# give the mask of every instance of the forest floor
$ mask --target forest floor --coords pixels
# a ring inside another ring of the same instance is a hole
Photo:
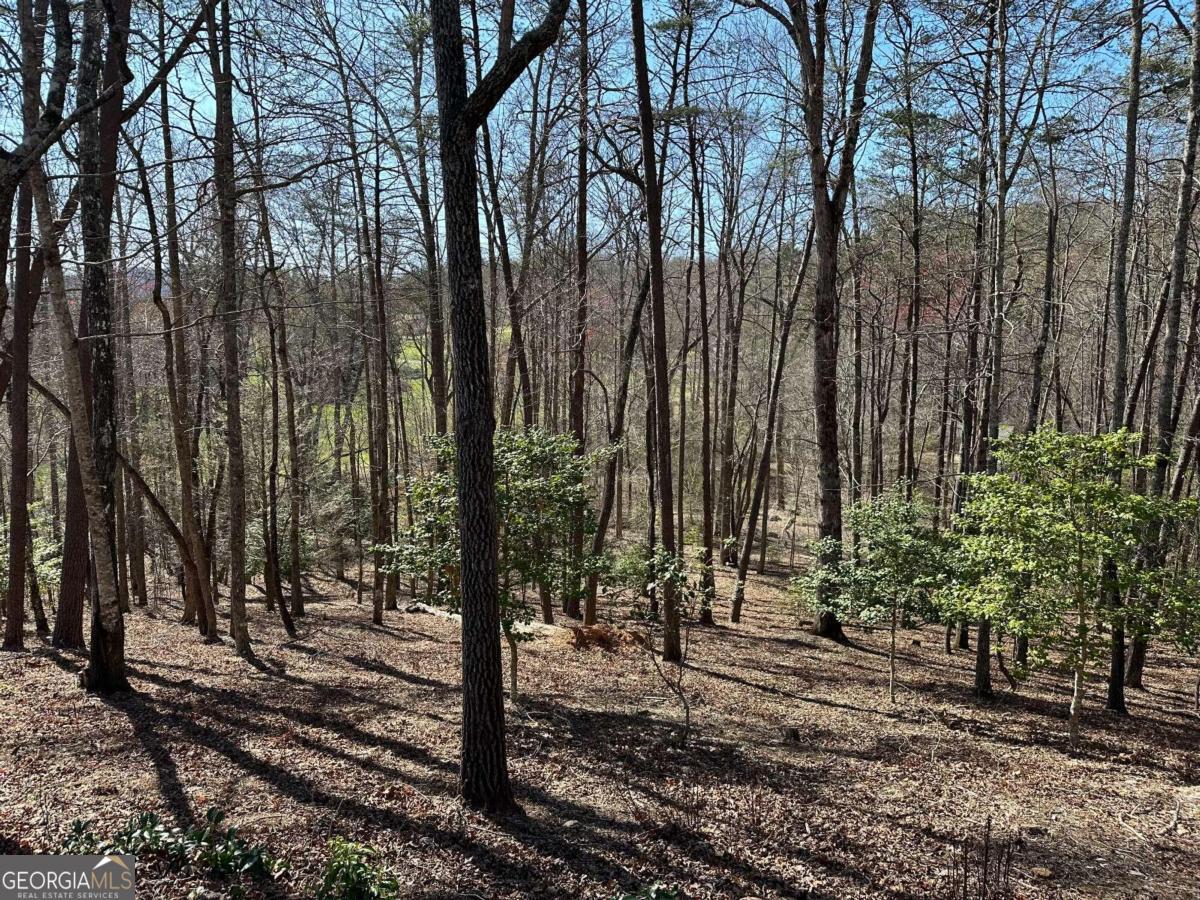
[[[228,644],[208,647],[179,622],[178,603],[162,599],[128,617],[128,655],[135,693],[109,701],[84,695],[75,680],[84,660],[31,639],[32,653],[0,656],[0,852],[56,852],[73,819],[94,819],[96,834],[108,834],[139,810],[157,810],[167,822],[196,823],[215,805],[249,838],[288,862],[288,872],[273,883],[245,882],[251,895],[312,897],[333,835],[366,841],[399,879],[402,897],[622,897],[657,883],[689,897],[944,897],[952,887],[963,840],[980,840],[987,826],[1012,849],[1012,897],[1200,897],[1200,721],[1192,707],[1194,669],[1185,660],[1153,652],[1145,691],[1131,691],[1130,718],[1103,714],[1100,683],[1093,684],[1080,751],[1070,752],[1066,735],[1067,682],[1061,675],[1038,675],[1013,694],[997,673],[997,701],[981,705],[971,700],[971,653],[945,655],[938,627],[901,632],[898,702],[887,701],[887,631],[854,627],[847,647],[811,637],[798,626],[781,578],[753,577],[743,624],[731,628],[722,604],[716,628],[693,628],[682,686],[691,705],[692,731],[686,747],[677,746],[682,710],[644,646],[575,650],[566,629],[542,629],[520,651],[521,703],[509,710],[510,768],[525,817],[493,822],[464,809],[455,797],[460,706],[458,624],[442,615],[390,611],[381,628],[343,583],[314,579],[299,639],[289,640],[261,603],[250,606],[259,665],[239,661]],[[229,885],[150,861],[139,864],[140,896],[162,898],[235,894]]]

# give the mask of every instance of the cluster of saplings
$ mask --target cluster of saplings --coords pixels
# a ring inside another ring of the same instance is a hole
[[[591,552],[591,537],[597,532],[589,479],[600,459],[615,451],[609,448],[582,455],[573,436],[531,428],[497,430],[494,440],[500,619],[502,633],[509,649],[510,697],[517,699],[517,648],[531,636],[529,626],[537,608],[545,621],[552,621],[551,603],[579,595],[588,576],[605,567],[605,556]],[[429,437],[437,468],[432,475],[412,484],[409,494],[412,525],[398,534],[395,543],[377,549],[384,567],[412,580],[414,594],[457,614],[460,609],[460,538],[456,481],[456,445],[452,437]],[[584,537],[584,545],[573,545],[569,538],[573,533]]]
[[[1095,435],[1063,433],[1046,428],[995,443],[996,471],[964,478],[960,508],[948,528],[937,528],[935,512],[908,483],[854,506],[847,517],[854,539],[848,549],[825,539],[814,544],[816,561],[793,585],[805,604],[850,618],[888,623],[891,633],[889,692],[896,698],[896,630],[920,622],[975,622],[993,636],[1000,660],[1006,638],[1014,642],[1013,677],[1019,679],[1038,668],[1061,667],[1073,677],[1070,723],[1071,743],[1078,742],[1080,714],[1089,679],[1109,648],[1114,628],[1143,641],[1154,635],[1192,652],[1200,631],[1200,580],[1190,563],[1197,548],[1197,501],[1155,496],[1145,488],[1156,458],[1139,454],[1140,436],[1126,431]],[[589,478],[607,449],[583,455],[572,436],[531,429],[497,431],[495,441],[500,626],[509,650],[511,697],[517,699],[517,650],[536,614],[551,621],[551,605],[578,595],[589,577],[604,576],[611,583],[654,584],[662,553],[632,561],[590,552],[596,527]],[[412,525],[379,552],[387,568],[410,580],[414,593],[451,612],[460,611],[460,549],[455,471],[456,448],[452,438],[431,438],[437,471],[411,488]],[[571,534],[583,534],[583,546],[571,544]]]
[[[1145,487],[1157,459],[1139,454],[1140,436],[1124,431],[1096,435],[1067,434],[1047,428],[1002,440],[995,445],[996,471],[966,478],[959,510],[948,529],[938,529],[933,511],[905,484],[854,506],[849,517],[854,543],[847,549],[827,541],[815,543],[816,563],[794,583],[798,595],[809,604],[863,619],[887,622],[891,633],[889,660],[891,700],[896,696],[896,628],[921,622],[978,622],[1002,647],[1006,636],[1015,643],[1015,679],[1044,666],[1061,668],[1072,677],[1069,729],[1072,746],[1078,743],[1081,710],[1090,676],[1109,651],[1114,630],[1145,641],[1152,635],[1194,653],[1200,628],[1200,580],[1194,568],[1197,531],[1197,501],[1155,496]]]

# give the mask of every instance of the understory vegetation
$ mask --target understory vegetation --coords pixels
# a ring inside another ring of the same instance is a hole
[[[1147,497],[1131,486],[1151,472],[1155,458],[1137,454],[1141,436],[1122,431],[1101,435],[1069,435],[1045,428],[995,444],[998,472],[973,476],[964,486],[965,502],[946,530],[938,530],[931,508],[906,483],[852,508],[848,517],[854,541],[846,556],[818,542],[813,547],[816,562],[794,585],[809,604],[830,603],[840,614],[889,623],[893,662],[897,626],[917,622],[987,622],[996,641],[1013,638],[1018,679],[1037,667],[1057,666],[1072,678],[1069,726],[1072,745],[1078,743],[1081,706],[1096,666],[1108,659],[1107,635],[1117,619],[1138,634],[1172,642],[1184,651],[1194,652],[1200,632],[1200,581],[1195,564],[1198,509],[1195,501]],[[895,702],[894,668],[888,691]]]
[[[614,898],[1029,898],[1193,895],[1200,854],[1200,0],[678,0],[0,0],[0,859],[66,850],[138,855],[148,896]]]

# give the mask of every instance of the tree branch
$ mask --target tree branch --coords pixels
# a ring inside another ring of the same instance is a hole
[[[118,450],[116,454],[117,460],[154,510],[177,544],[180,553],[185,561],[192,562],[192,556],[182,533],[171,517],[165,506],[150,487],[138,469]],[[70,410],[64,401],[30,374],[29,383],[63,415],[70,419]]]
[[[525,34],[503,54],[478,83],[461,110],[459,125],[473,133],[485,120],[491,111],[532,61],[556,41],[571,0],[551,0],[547,13],[540,23]]]

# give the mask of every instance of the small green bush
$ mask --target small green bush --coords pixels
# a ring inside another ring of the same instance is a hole
[[[328,842],[329,857],[326,863],[321,883],[316,893],[317,900],[368,900],[372,898],[396,898],[399,889],[397,881],[385,868],[374,863],[375,850],[365,845],[337,837]]]
[[[582,559],[575,559],[569,538],[575,525],[581,525],[586,549],[596,528],[590,477],[597,464],[610,450],[580,454],[574,436],[549,433],[536,428],[520,430],[499,429],[495,435],[495,484],[498,532],[500,625],[510,651],[510,690],[513,701],[517,700],[516,657],[518,644],[532,637],[527,627],[536,613],[530,598],[545,594],[564,597],[577,590],[589,574],[600,569],[600,560],[585,552]],[[439,470],[410,485],[408,499],[413,524],[399,532],[393,544],[373,546],[385,570],[416,579],[426,579],[433,601],[455,613],[461,612],[460,579],[461,556],[456,475],[457,447],[452,438],[431,436],[428,440],[439,463]]]
[[[651,555],[646,544],[638,542],[613,551],[608,556],[602,578],[604,584],[610,591],[625,591],[637,594],[645,593],[650,576]]]
[[[247,876],[255,878],[273,877],[283,872],[286,866],[269,854],[263,846],[249,843],[239,835],[236,828],[223,826],[224,812],[213,807],[206,812],[205,824],[184,829],[167,827],[154,812],[142,812],[132,817],[107,840],[98,839],[91,829],[92,823],[79,820],[73,822],[63,844],[63,852],[86,855],[106,853],[159,856],[178,869],[190,864],[209,876],[218,877]]]

